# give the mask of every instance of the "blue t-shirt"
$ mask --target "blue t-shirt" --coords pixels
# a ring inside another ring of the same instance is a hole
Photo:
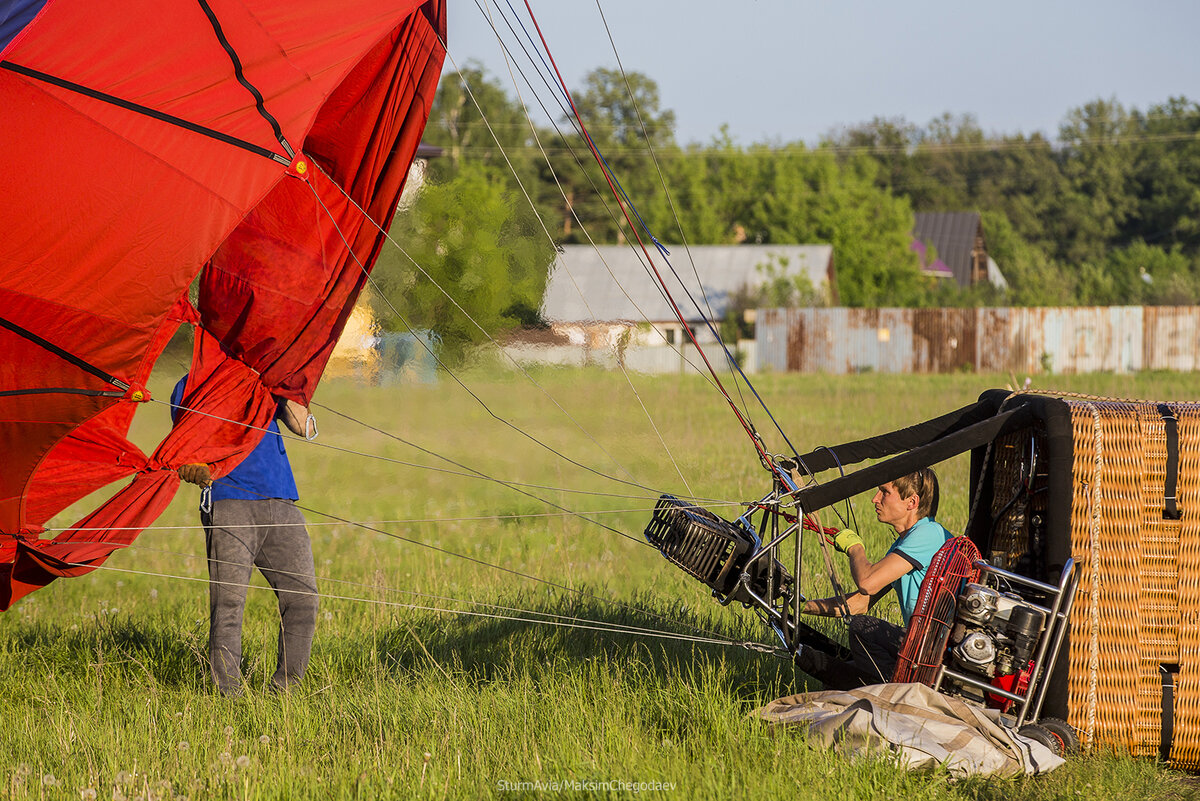
[[[252,452],[226,476],[213,482],[211,497],[214,501],[227,499],[258,500],[270,498],[298,500],[298,491],[277,423],[273,419],[261,440]],[[173,421],[177,419],[187,380],[187,374],[176,384],[171,396],[171,411]]]
[[[913,569],[895,581],[892,585],[896,591],[904,623],[906,627],[915,608],[921,586],[932,558],[943,545],[953,536],[948,530],[927,516],[919,520],[909,529],[898,537],[889,549],[888,554],[897,553],[912,565]]]

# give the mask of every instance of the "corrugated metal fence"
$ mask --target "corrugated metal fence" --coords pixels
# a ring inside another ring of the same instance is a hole
[[[756,332],[758,369],[844,374],[868,371],[894,373],[929,373],[958,371],[1083,373],[1103,371],[1120,372],[1160,369],[1187,371],[1200,369],[1200,307],[1071,307],[1067,308],[887,309],[814,308],[758,310]]]

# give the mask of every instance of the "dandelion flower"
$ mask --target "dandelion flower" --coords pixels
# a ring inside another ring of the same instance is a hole
[[[250,758],[246,755],[239,755],[235,761],[236,767],[244,769],[250,767]]]
[[[123,770],[117,773],[115,777],[115,783],[123,785],[127,784],[131,784],[134,778],[132,774]]]
[[[46,787],[57,787],[59,782],[53,774],[43,774],[41,781],[42,785]]]
[[[94,788],[88,787],[80,790],[81,797],[82,801],[94,801],[97,797],[97,792]]]
[[[25,776],[29,775],[33,771],[30,765],[26,763],[23,763],[18,766],[17,770],[17,774],[21,776]]]
[[[234,730],[232,726],[226,726],[224,729],[224,734],[228,737],[232,737],[234,733]]]
[[[268,745],[271,741],[271,737],[263,733],[258,739],[259,743],[263,745]]]
[[[424,759],[425,761],[429,761],[433,755],[429,752],[424,752]]]
[[[189,750],[190,744],[186,741],[182,741],[177,744],[177,749],[181,752],[185,752]]]
[[[232,763],[232,755],[228,752],[223,752],[219,754],[218,759],[221,764],[227,766]]]

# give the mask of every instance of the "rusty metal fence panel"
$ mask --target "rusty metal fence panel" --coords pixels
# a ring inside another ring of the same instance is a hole
[[[1200,310],[1195,307],[1146,307],[1143,340],[1143,360],[1148,369],[1158,369],[1182,371],[1192,371],[1200,367]]]
[[[758,369],[839,374],[869,371],[891,373],[931,373],[956,371],[1081,373],[1103,371],[1123,373],[1147,369],[1193,370],[1200,366],[1200,307],[1073,307],[1067,308],[889,309],[816,308],[759,310],[757,318]]]

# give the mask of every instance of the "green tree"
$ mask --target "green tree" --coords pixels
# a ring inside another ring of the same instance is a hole
[[[916,256],[910,249],[913,216],[908,202],[874,186],[878,164],[867,157],[857,157],[840,166],[831,148],[809,151],[798,144],[757,160],[753,183],[758,197],[749,212],[748,229],[759,233],[763,242],[784,244],[821,242],[833,244],[837,270],[840,301],[851,306],[907,305],[918,301],[926,287]]]
[[[1200,254],[1200,105],[1180,97],[1151,107],[1145,115],[1134,112],[1140,130],[1134,179],[1138,206],[1136,216],[1125,232],[1131,237],[1162,246],[1180,245],[1185,253]]]
[[[1055,207],[1057,212],[1051,219],[1050,236],[1059,244],[1057,256],[1068,263],[1098,265],[1103,263],[1110,245],[1121,240],[1123,227],[1135,208],[1133,159],[1136,153],[1129,140],[1137,133],[1130,116],[1122,106],[1114,101],[1097,100],[1070,112],[1060,130],[1064,174],[1066,186]]]
[[[447,181],[464,163],[491,166],[512,180],[505,158],[513,161],[514,167],[520,175],[533,173],[530,152],[532,132],[525,111],[508,94],[499,82],[488,75],[478,62],[468,62],[460,73],[447,73],[441,78],[423,139],[426,143],[444,148],[444,157],[432,160],[430,174],[434,180]]]
[[[500,178],[484,167],[466,163],[451,181],[426,186],[410,211],[397,216],[391,233],[404,252],[388,247],[380,257],[374,274],[381,296],[375,300],[378,317],[390,328],[432,332],[439,344],[442,358],[451,363],[459,362],[473,347],[509,329],[535,322],[555,250],[532,215],[524,201],[515,198]]]
[[[671,228],[672,217],[661,184],[655,159],[671,159],[679,152],[674,143],[674,111],[661,109],[657,84],[645,74],[600,68],[586,75],[583,89],[573,93],[575,106],[583,123],[618,184],[636,209],[636,216],[631,208],[628,214],[633,226],[640,227],[637,215],[656,236],[665,228]],[[564,137],[564,146],[579,156],[578,163],[573,159],[558,175],[566,195],[563,217],[569,221],[572,215],[589,231],[594,241],[621,242],[631,240],[634,235],[580,131]],[[571,228],[569,223],[563,239],[569,242],[587,242],[584,232]],[[572,116],[562,120],[564,127],[577,125]]]
[[[1075,284],[1070,275],[1041,249],[1027,242],[1016,230],[1005,214],[995,211],[984,211],[981,216],[989,255],[996,260],[1008,284],[1008,290],[1000,302],[1022,306],[1045,306],[1070,305],[1074,302]]]

